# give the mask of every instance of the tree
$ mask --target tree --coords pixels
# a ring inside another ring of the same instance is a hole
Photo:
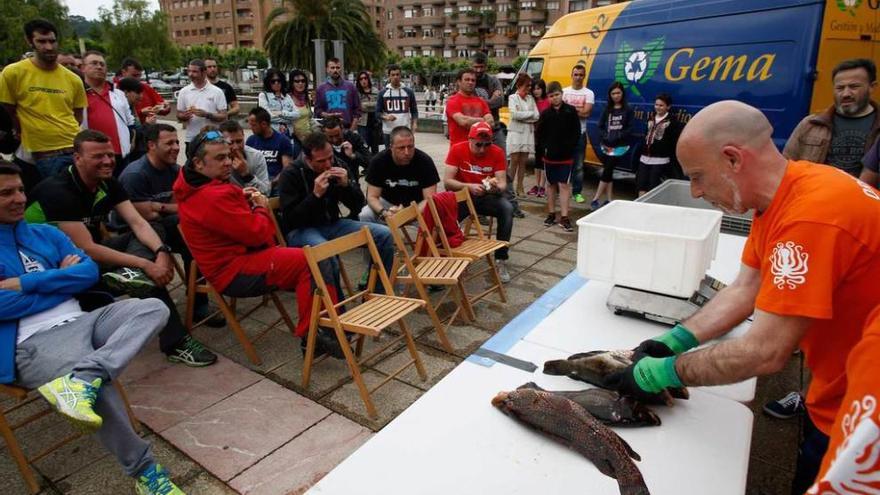
[[[409,57],[402,60],[400,64],[403,71],[418,76],[422,82],[433,87],[435,78],[445,72],[450,72],[451,64],[444,58],[436,56],[426,57],[419,56],[417,57]]]
[[[101,40],[107,44],[107,61],[109,67],[118,67],[124,57],[135,57],[146,67],[151,68],[169,69],[177,66],[178,53],[169,36],[166,14],[151,10],[147,0],[114,0],[113,9],[99,8]]]
[[[215,60],[222,64],[222,56],[220,51],[216,46],[210,45],[195,45],[190,47],[179,49],[179,66],[186,66],[188,62],[195,59],[203,59],[210,58]]]
[[[31,50],[25,39],[22,25],[31,20],[37,18],[43,18],[53,23],[59,31],[59,37],[62,41],[72,35],[68,21],[68,8],[58,0],[1,0],[0,5],[0,64],[10,63],[20,60],[22,55]]]
[[[284,4],[272,10],[267,17],[266,23],[271,26],[265,36],[264,45],[268,54],[274,65],[284,69],[301,68],[315,73],[312,39],[339,40],[345,41],[345,63],[349,69],[360,68],[378,69],[384,60],[385,46],[375,29],[365,6],[360,0],[328,0],[324,1],[304,0],[284,0]]]
[[[237,83],[238,79],[238,70],[253,64],[260,68],[264,68],[268,67],[268,61],[265,54],[260,50],[252,48],[239,47],[228,51],[222,54],[219,62],[223,68],[231,71],[234,79]]]
[[[512,65],[515,71],[518,72],[525,62],[527,58],[528,57],[524,56],[520,55],[515,59],[514,60],[511,65]]]

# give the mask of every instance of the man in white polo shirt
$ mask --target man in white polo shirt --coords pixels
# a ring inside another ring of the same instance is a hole
[[[208,81],[205,62],[200,59],[195,59],[189,62],[187,70],[191,83],[179,91],[177,103],[177,117],[179,121],[186,123],[186,135],[185,139],[187,157],[190,153],[190,143],[205,125],[221,123],[227,119],[227,105],[224,93],[221,89],[213,85]]]

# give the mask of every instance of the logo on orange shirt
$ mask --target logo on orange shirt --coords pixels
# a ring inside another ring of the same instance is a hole
[[[770,268],[773,275],[773,283],[780,289],[788,288],[794,289],[805,282],[805,277],[808,271],[808,253],[805,253],[802,246],[796,244],[792,241],[778,242],[774,248],[770,258]]]
[[[834,453],[834,459],[825,474],[807,493],[811,495],[831,495],[878,493],[878,457],[880,457],[880,428],[874,418],[877,402],[875,396],[867,395],[852,402],[849,412],[844,416],[841,426],[845,437]]]

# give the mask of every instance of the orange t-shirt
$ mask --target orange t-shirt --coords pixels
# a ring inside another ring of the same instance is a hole
[[[877,477],[880,467],[880,411],[877,398],[880,394],[880,375],[877,371],[877,364],[880,360],[880,308],[871,314],[862,338],[850,354],[846,364],[847,390],[831,431],[829,447],[823,459],[821,469],[814,485],[806,493],[810,495],[856,493],[876,493],[880,488],[880,481]]]
[[[806,398],[806,406],[812,420],[819,430],[828,435],[846,388],[845,359],[860,337],[868,314],[880,303],[880,288],[876,285],[880,277],[880,192],[835,168],[802,161],[790,161],[782,181],[767,210],[755,216],[742,256],[742,263],[761,271],[761,286],[755,302],[756,309],[780,315],[808,317],[814,320],[800,343],[813,377]]]

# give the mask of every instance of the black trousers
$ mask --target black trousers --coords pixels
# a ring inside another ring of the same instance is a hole
[[[150,295],[162,301],[165,306],[170,310],[170,315],[165,327],[159,332],[160,350],[166,354],[170,354],[187,334],[187,332],[176,306],[166,288],[157,286]],[[154,253],[140,242],[132,231],[105,239],[101,244],[112,249],[153,261],[156,257]],[[160,238],[164,239],[165,231],[159,223],[151,223]],[[102,272],[110,271],[119,267],[100,266]],[[112,293],[109,289],[103,288]]]

